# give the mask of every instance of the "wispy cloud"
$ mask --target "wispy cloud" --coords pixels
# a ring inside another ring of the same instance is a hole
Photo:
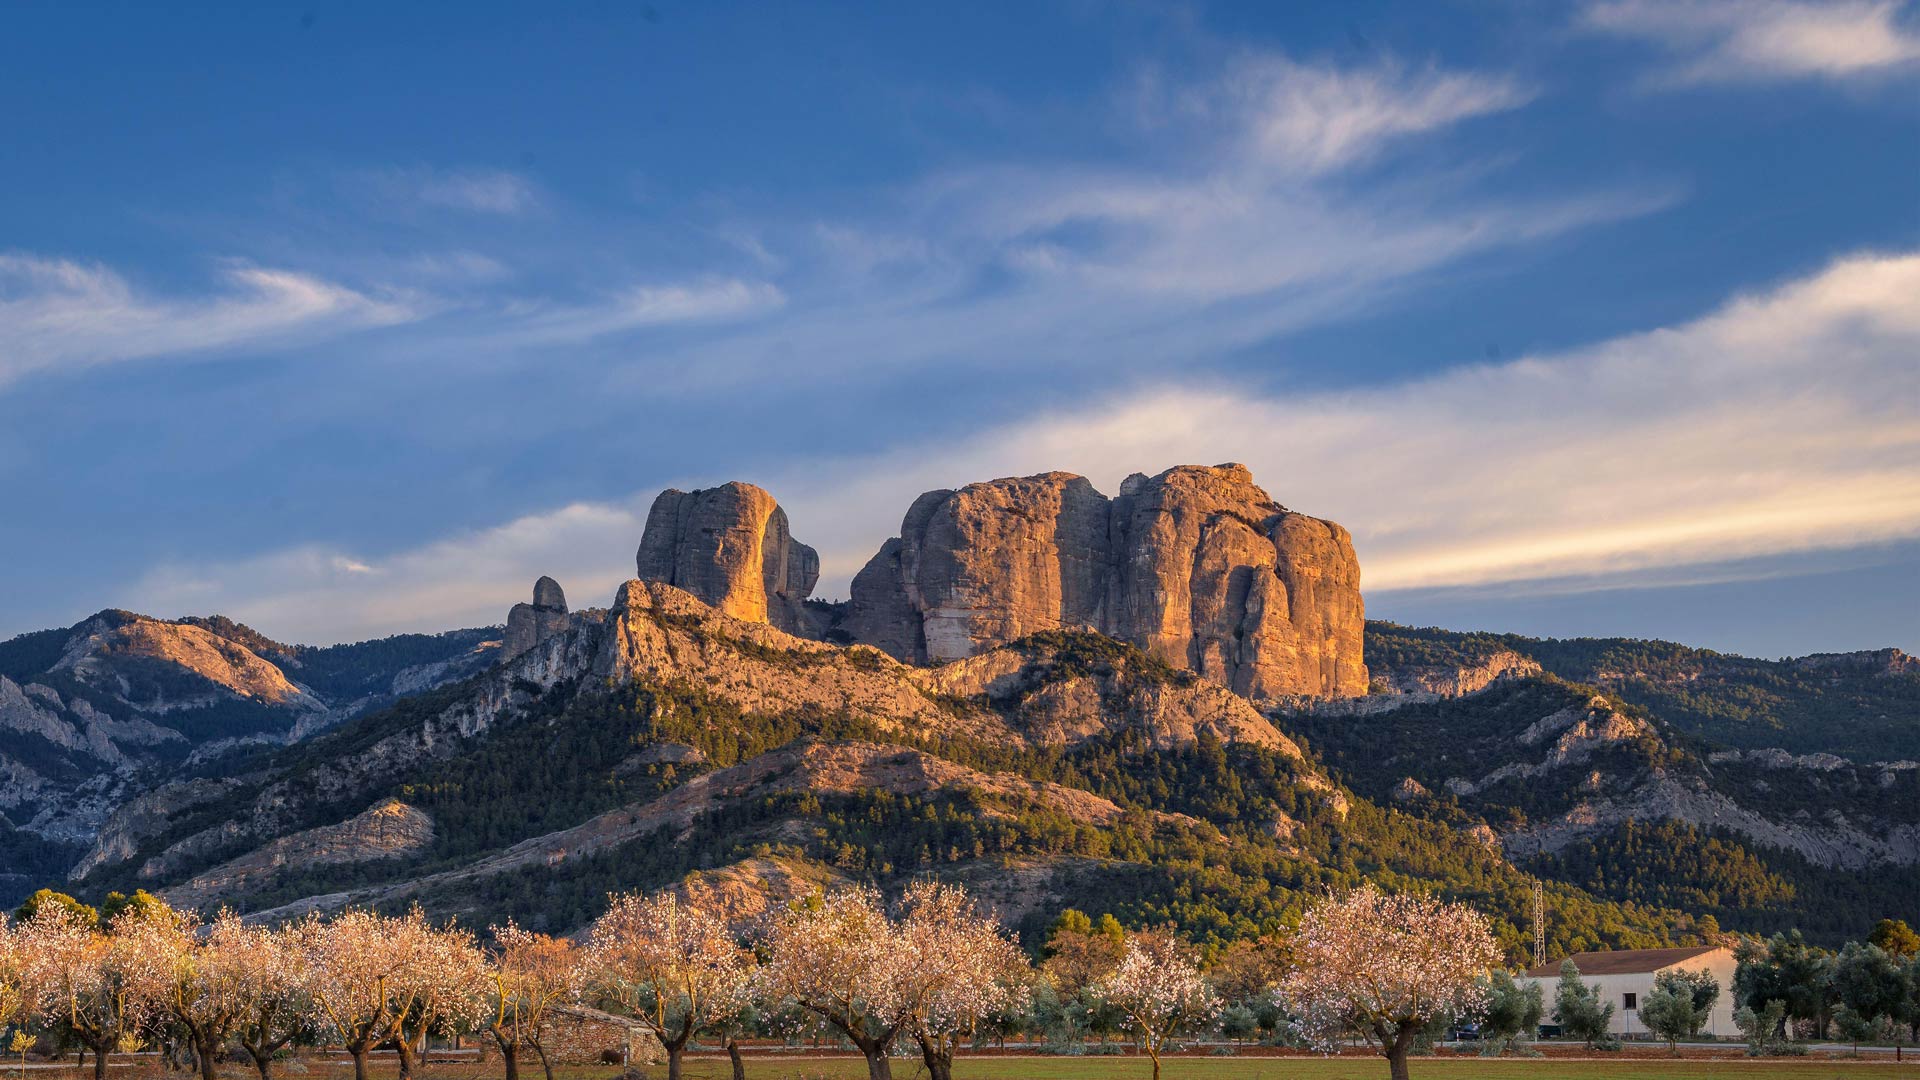
[[[1275,497],[1299,510],[1340,520],[1354,531],[1369,592],[1497,584],[1563,591],[1569,578],[1616,583],[1671,581],[1676,569],[1920,537],[1920,308],[1920,253],[1858,255],[1771,290],[1733,299],[1699,319],[1565,353],[1455,370],[1393,386],[1278,398],[1252,397],[1239,388],[1185,385],[1149,388],[986,430],[971,438],[848,457],[781,455],[736,476],[692,477],[683,484],[743,478],[768,486],[787,508],[795,534],[823,551],[823,593],[844,595],[846,584],[923,490],[1056,468],[1082,472],[1111,493],[1125,474],[1189,462],[1245,461]],[[497,619],[539,573],[558,575],[577,606],[600,602],[628,572],[651,490],[619,503],[573,505],[382,558],[304,548],[231,564],[162,568],[131,588],[129,601],[163,614],[222,610],[284,635],[321,641]]]
[[[284,640],[318,643],[366,639],[401,632],[426,632],[503,622],[509,605],[526,599],[535,577],[547,573],[561,580],[573,608],[607,604],[617,583],[632,575],[631,553],[644,523],[644,504],[576,504],[525,516],[490,528],[458,534],[422,546],[381,556],[358,554],[323,545],[306,545],[216,565],[172,562],[154,568],[127,588],[128,603],[143,611],[177,614],[222,612]],[[543,568],[529,576],[525,567]]]
[[[1814,78],[1845,80],[1920,69],[1920,35],[1907,0],[1602,0],[1583,9],[1581,24],[1589,30],[1653,42],[1673,54],[1673,63],[1657,80],[1668,85]]]
[[[777,310],[787,302],[782,290],[770,283],[735,279],[720,279],[689,283],[634,286],[610,294],[595,302],[567,305],[526,305],[518,314],[510,336],[516,345],[547,345],[584,341],[645,328],[679,324],[721,322]]]
[[[416,309],[404,298],[374,296],[303,273],[231,262],[219,273],[222,288],[212,295],[184,298],[146,293],[104,266],[16,253],[0,256],[0,385],[34,371],[70,369],[164,356],[198,354],[261,342],[276,342],[416,319]]]
[[[494,169],[452,169],[415,166],[352,170],[341,175],[340,182],[345,189],[398,210],[412,210],[421,207],[478,214],[510,216],[523,214],[540,208],[544,204],[539,187],[530,178],[514,172]]]
[[[1512,110],[1529,102],[1535,93],[1507,75],[1411,66],[1392,60],[1363,67],[1302,64],[1280,56],[1262,55],[1242,59],[1227,77],[1189,97],[1201,114],[1223,114],[1230,126],[1239,129],[1245,156],[1265,168],[1321,173],[1370,159],[1397,140],[1450,127],[1472,118]]]
[[[1120,161],[1050,161],[952,167],[845,217],[758,233],[789,244],[782,283],[790,301],[780,318],[655,354],[650,368],[697,373],[709,385],[758,381],[802,355],[821,379],[927,363],[990,370],[1044,358],[1053,372],[1096,366],[1114,373],[1253,346],[1321,319],[1353,314],[1419,275],[1473,255],[1659,211],[1679,198],[1675,186],[1644,183],[1482,197],[1479,184],[1495,163],[1434,154],[1425,165],[1356,185],[1349,169],[1401,151],[1416,134],[1435,139],[1465,121],[1525,105],[1533,91],[1507,75],[1381,61],[1353,68],[1301,63],[1277,54],[1242,55],[1197,85],[1165,85],[1123,95],[1131,151]],[[654,369],[624,373],[658,386]]]
[[[1083,472],[1112,490],[1123,473],[1181,462],[1247,461],[1277,498],[1306,512],[1337,518],[1354,530],[1370,590],[1401,589],[1623,574],[1795,551],[1839,548],[1920,536],[1920,307],[1920,254],[1859,255],[1772,291],[1740,298],[1691,323],[1622,338],[1570,353],[1462,369],[1395,386],[1270,400],[1188,386],[1153,388],[1078,411],[1036,418],[930,454],[891,453],[886,467],[849,461],[827,471],[811,465],[778,478],[797,535],[821,545],[828,575],[843,582],[872,549],[872,530],[922,489],[1053,467]]]

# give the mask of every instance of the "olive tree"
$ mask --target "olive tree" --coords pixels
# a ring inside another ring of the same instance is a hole
[[[1654,989],[1641,1001],[1638,1012],[1641,1020],[1650,1032],[1666,1040],[1672,1053],[1678,1055],[1677,1043],[1680,1039],[1694,1037],[1705,1022],[1720,995],[1720,984],[1710,971],[1687,972],[1676,970],[1656,973]]]

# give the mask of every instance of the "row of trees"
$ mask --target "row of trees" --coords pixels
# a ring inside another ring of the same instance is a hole
[[[1501,1005],[1500,950],[1484,918],[1466,907],[1361,888],[1314,903],[1289,934],[1220,954],[1206,971],[1192,946],[1166,931],[1125,932],[1109,919],[1064,918],[1038,971],[1009,935],[959,887],[918,881],[890,900],[871,888],[848,887],[777,909],[751,929],[730,924],[709,897],[675,891],[616,897],[580,942],[500,925],[483,940],[460,926],[431,924],[417,908],[399,917],[354,910],[270,927],[248,924],[225,910],[206,922],[141,895],[104,917],[58,894],[41,895],[15,922],[0,921],[0,1022],[87,1048],[101,1080],[110,1055],[138,1042],[195,1064],[207,1080],[224,1054],[239,1051],[269,1080],[275,1058],[294,1044],[340,1046],[365,1080],[370,1052],[392,1047],[403,1079],[417,1075],[419,1050],[430,1035],[485,1034],[497,1045],[509,1080],[532,1054],[552,1077],[554,1054],[569,1017],[605,1009],[652,1033],[666,1052],[669,1077],[680,1077],[683,1054],[697,1036],[721,1042],[744,1077],[738,1040],[751,1029],[796,1032],[808,1022],[839,1035],[865,1055],[872,1078],[887,1080],[896,1045],[913,1046],[934,1080],[950,1079],[955,1055],[968,1040],[1058,1024],[1079,1031],[1103,1023],[1131,1034],[1159,1072],[1160,1056],[1173,1040],[1197,1031],[1250,1034],[1255,1007],[1310,1045],[1331,1049],[1354,1037],[1372,1041],[1400,1080],[1420,1034]],[[1507,1025],[1515,1034],[1538,1022],[1538,1008]]]
[[[1739,946],[1733,992],[1742,1012],[1736,1016],[1751,1041],[1785,1039],[1796,1028],[1816,1040],[1834,1036],[1857,1043],[1879,1040],[1920,1041],[1920,937],[1902,920],[1882,920],[1864,941],[1849,942],[1837,952],[1809,945],[1798,931],[1777,934],[1763,941],[1746,941]]]

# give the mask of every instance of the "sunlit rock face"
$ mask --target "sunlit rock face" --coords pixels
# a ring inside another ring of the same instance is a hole
[[[854,639],[914,662],[947,662],[1045,629],[1089,628],[1135,644],[1175,667],[1193,671],[1250,698],[1358,696],[1367,692],[1359,570],[1348,532],[1337,524],[1292,512],[1270,499],[1241,464],[1175,467],[1155,476],[1133,475],[1111,499],[1082,477],[1061,471],[923,494],[908,510],[900,536],[889,540],[856,577],[844,629]]]
[[[767,491],[738,481],[686,493],[672,488],[660,494],[651,507],[637,557],[638,578],[673,585],[694,595],[725,614],[743,621],[769,623],[791,633],[818,636],[804,605],[819,576],[819,558],[814,549],[791,538],[786,514]]]

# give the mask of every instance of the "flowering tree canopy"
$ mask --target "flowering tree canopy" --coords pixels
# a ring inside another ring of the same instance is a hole
[[[126,963],[131,954],[96,929],[92,910],[61,903],[41,903],[19,928],[18,946],[24,963],[24,982],[35,989],[31,1010],[42,1020],[66,1032],[95,1055],[95,1080],[106,1080],[108,1055],[116,1048],[122,1035],[137,1026],[139,1001],[126,992]]]
[[[732,1016],[747,1005],[754,972],[750,955],[737,943],[724,920],[702,905],[685,902],[671,892],[648,896],[630,895],[615,897],[608,912],[593,924],[585,959],[591,986],[653,1031],[667,1051],[670,1079],[679,1080],[683,1051],[693,1035]]]
[[[866,1056],[871,1080],[892,1080],[887,1052],[908,1020],[912,994],[909,955],[874,889],[854,886],[791,907],[773,922],[768,941],[770,956],[765,975],[770,992],[818,1016],[845,1035]]]
[[[1026,978],[1029,968],[1025,957],[992,916],[980,910],[961,887],[918,881],[908,887],[900,903],[898,927],[902,951],[909,961],[905,983],[907,1026],[918,1043],[931,1080],[950,1080],[952,1060],[960,1038],[973,1034],[988,1015],[1020,1005],[1027,996]]]
[[[1304,915],[1291,943],[1295,968],[1281,980],[1276,996],[1308,1041],[1331,1051],[1342,1037],[1354,1033],[1375,1042],[1388,1059],[1393,1080],[1406,1080],[1408,1055],[1419,1032],[1430,1025],[1477,1014],[1485,1003],[1487,974],[1502,957],[1485,919],[1468,907],[1408,895],[1388,896],[1369,885],[1317,904]]]
[[[553,1072],[543,1036],[553,1007],[576,998],[581,978],[580,956],[570,941],[527,931],[510,922],[504,927],[493,927],[494,952],[490,969],[491,988],[487,1029],[502,1049],[507,1080],[518,1080],[518,1055],[522,1045],[535,1049],[550,1080]]]
[[[1150,931],[1128,936],[1121,960],[1110,976],[1094,986],[1094,993],[1123,1013],[1127,1027],[1137,1032],[1152,1061],[1154,1079],[1160,1076],[1160,1054],[1167,1041],[1184,1029],[1208,1023],[1219,1010],[1219,1000],[1203,977],[1188,946],[1169,932]]]

